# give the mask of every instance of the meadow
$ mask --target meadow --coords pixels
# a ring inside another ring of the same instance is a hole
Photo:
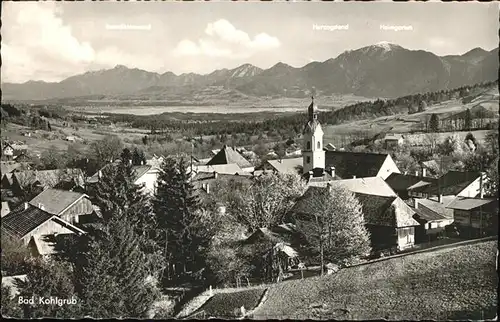
[[[497,240],[474,243],[400,257],[373,263],[344,269],[335,275],[285,282],[270,286],[266,301],[253,312],[253,319],[347,319],[363,320],[376,319],[399,320],[419,320],[484,319],[493,318],[496,312],[498,279],[495,268],[497,249]]]

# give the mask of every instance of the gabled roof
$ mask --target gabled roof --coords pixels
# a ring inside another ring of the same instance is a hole
[[[412,218],[415,212],[398,197],[394,196],[388,196],[372,195],[360,193],[355,193],[363,208],[364,219],[366,224],[387,226],[392,227],[401,227],[416,226],[420,224]],[[309,187],[306,192],[297,202],[292,209],[292,213],[311,214],[316,210],[316,201],[313,195],[320,193],[324,193],[325,187]]]
[[[239,153],[234,149],[225,145],[207,164],[208,165],[232,164],[238,164],[241,168],[245,168],[252,167],[252,164],[247,160]]]
[[[391,197],[396,197],[396,194],[390,187],[382,178],[378,177],[366,177],[364,178],[349,179],[330,181],[332,182],[312,182],[309,186],[321,187],[325,187],[329,184],[335,185],[337,184],[343,186],[352,192],[356,193],[360,193],[370,195],[382,196]]]
[[[153,169],[157,169],[155,166],[151,165],[134,165],[136,166],[132,166],[134,173],[133,177],[133,181],[136,181],[149,171]],[[99,180],[99,172],[102,171],[110,166],[115,165],[116,165],[120,162],[115,162],[111,163],[108,163],[97,172],[89,178],[87,180],[88,183],[97,183]]]
[[[82,193],[75,192],[55,189],[46,189],[30,201],[29,204],[37,208],[39,204],[43,205],[45,211],[51,214],[60,216],[59,215],[69,207],[81,199],[87,197],[88,199],[88,196]]]
[[[476,180],[481,177],[481,173],[479,172],[448,171],[445,175],[441,176],[436,182],[431,185],[427,187],[422,188],[418,190],[427,193],[432,194],[453,195],[457,195],[461,192],[472,183]]]
[[[22,184],[33,184],[38,182],[44,187],[52,187],[64,180],[69,179],[75,179],[75,177],[79,181],[83,180],[83,172],[79,169],[58,169],[54,170],[45,170],[41,171],[31,170],[17,172],[13,173],[13,177]]]
[[[484,208],[491,208],[498,207],[498,199],[485,199],[475,198],[461,197],[457,197],[450,203],[445,207],[451,209],[464,210],[468,210],[466,211],[477,209],[481,207]]]
[[[420,186],[432,183],[437,181],[437,179],[432,178],[401,174],[399,173],[391,173],[385,180],[386,182],[393,190],[398,191],[408,190],[416,185]]]
[[[237,174],[243,175],[248,174],[237,164],[221,164],[219,165],[193,165],[193,171],[194,173],[203,172],[216,172],[220,174],[234,174],[239,173]]]
[[[443,203],[440,203],[437,201],[421,198],[423,199],[416,198],[415,201],[419,204],[415,210],[418,215],[424,219],[430,221],[434,220],[451,219],[453,218],[453,212],[451,209],[447,209],[447,205],[454,199],[448,198],[448,200],[443,200]]]
[[[7,174],[22,166],[22,164],[21,163],[8,161],[6,162],[2,161],[0,164],[0,173],[3,175]]]
[[[23,237],[27,234],[40,226],[55,216],[36,207],[30,206],[26,210],[23,208],[18,208],[2,218],[2,233],[6,233],[6,234],[19,239]]]
[[[303,159],[304,158],[301,157],[297,158],[292,158],[277,160],[267,160],[267,163],[272,166],[272,168],[278,172],[283,173],[293,173],[297,174],[298,173],[302,174],[303,164]]]
[[[325,150],[325,167],[335,167],[337,175],[342,178],[352,178],[353,176],[360,177],[373,177],[377,175],[386,159],[388,158],[388,154],[367,153],[340,151],[335,151]]]
[[[337,149],[332,143],[328,143],[325,147],[326,150],[332,151],[336,151]]]

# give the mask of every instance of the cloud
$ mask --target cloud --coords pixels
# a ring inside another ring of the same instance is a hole
[[[174,55],[179,56],[197,56],[220,57],[225,57],[238,59],[241,58],[249,57],[259,51],[263,51],[280,47],[280,42],[277,38],[264,33],[259,33],[252,39],[249,34],[236,28],[228,21],[223,18],[212,23],[209,23],[205,29],[205,33],[207,37],[199,39],[196,42],[191,40],[185,39],[180,41],[173,51]]]

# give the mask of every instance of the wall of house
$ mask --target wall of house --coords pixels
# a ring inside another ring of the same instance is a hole
[[[478,178],[468,186],[458,194],[458,196],[467,197],[473,197],[471,198],[477,197],[480,193],[480,178]]]
[[[415,243],[415,227],[404,227],[400,228],[397,228],[398,244],[399,249],[401,250],[412,247]]]
[[[158,176],[158,172],[154,171],[150,171],[145,174],[141,177],[134,183],[139,184],[144,184],[144,191],[147,193],[154,193],[156,185],[156,181]]]
[[[427,231],[434,229],[447,227],[445,226],[452,224],[454,220],[452,219],[447,219],[445,220],[433,221],[426,224],[425,227]]]
[[[84,216],[92,214],[93,210],[93,207],[91,201],[87,198],[82,198],[77,202],[61,214],[60,215],[61,218],[73,224],[80,222],[79,218],[80,216]]]
[[[392,173],[401,173],[399,169],[394,161],[390,155],[388,155],[386,159],[382,165],[377,175],[379,177],[383,178],[384,180]]]
[[[56,233],[73,233],[73,232],[52,220],[49,220],[32,231],[28,234],[22,238],[23,243],[27,245],[32,237],[35,236],[48,235]]]
[[[472,211],[460,210],[454,209],[454,219],[455,223],[462,226],[466,226],[474,228],[482,228],[482,229],[490,227],[495,224],[495,220],[498,215],[490,212],[485,211],[481,212],[477,211]]]

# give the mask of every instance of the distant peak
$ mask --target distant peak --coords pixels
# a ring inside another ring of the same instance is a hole
[[[385,49],[386,50],[390,50],[394,48],[401,47],[398,45],[394,44],[387,41],[383,41],[376,43],[374,46]]]
[[[119,64],[115,66],[114,69],[128,69],[126,66]]]

